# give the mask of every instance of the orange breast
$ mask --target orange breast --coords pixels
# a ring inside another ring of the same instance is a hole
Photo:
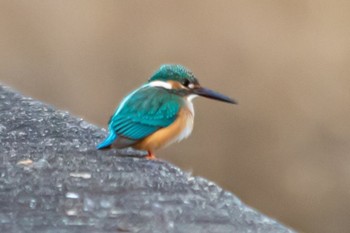
[[[177,119],[173,123],[167,127],[161,129],[150,135],[134,145],[133,146],[134,148],[142,150],[153,151],[160,149],[189,136],[192,130],[193,126],[193,112],[187,107],[183,107],[179,112]]]

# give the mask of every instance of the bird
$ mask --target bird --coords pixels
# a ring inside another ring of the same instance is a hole
[[[187,138],[192,132],[194,120],[194,109],[192,101],[195,97],[200,96],[232,104],[238,104],[235,100],[231,98],[207,88],[201,86],[198,80],[190,70],[183,66],[178,64],[164,64],[151,76],[147,82],[126,96],[120,103],[115,112],[111,117],[108,123],[109,134],[96,148],[100,150],[113,148],[120,149],[130,147],[139,150],[147,151],[146,159],[156,159],[155,155],[155,151]]]

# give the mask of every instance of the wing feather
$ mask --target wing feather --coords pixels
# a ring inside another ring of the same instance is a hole
[[[161,128],[166,127],[173,123],[176,119],[179,111],[184,101],[178,96],[169,92],[163,88],[155,87],[151,87],[146,85],[134,92],[125,99],[112,117],[109,124],[109,128],[115,132],[118,136],[122,136],[136,141],[146,137]]]

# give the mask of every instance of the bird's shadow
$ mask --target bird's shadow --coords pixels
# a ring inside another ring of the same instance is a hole
[[[134,158],[144,159],[147,157],[148,153],[146,151],[131,149],[133,148],[118,149],[110,147],[102,149],[97,149],[94,147],[88,149],[88,153],[96,153],[99,155],[108,156]]]

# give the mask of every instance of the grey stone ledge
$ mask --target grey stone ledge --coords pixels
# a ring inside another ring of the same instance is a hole
[[[95,149],[96,143],[106,136],[106,131],[75,117],[64,111],[57,110],[46,104],[21,95],[7,87],[0,86],[0,232],[66,233],[95,232],[99,233],[120,232],[150,232],[155,233],[172,232],[187,233],[206,232],[210,233],[243,232],[295,232],[288,228],[242,203],[237,197],[211,182],[200,177],[194,177],[171,164],[164,161],[149,161],[142,158],[142,153],[130,149],[101,151]]]

